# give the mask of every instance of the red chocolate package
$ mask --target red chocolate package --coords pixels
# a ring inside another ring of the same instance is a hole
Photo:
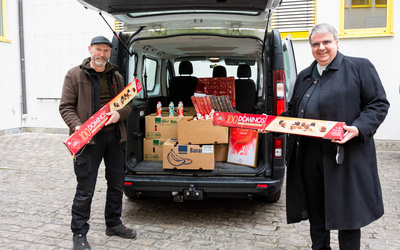
[[[109,102],[105,105],[92,116],[77,130],[67,139],[64,143],[70,151],[72,155],[75,155],[86,143],[90,141],[97,132],[105,125],[109,118],[106,114],[112,111],[122,109],[126,105],[142,90],[142,86],[137,78],[129,84],[117,95]]]
[[[274,116],[251,114],[236,113],[216,112],[213,119],[213,125],[241,128],[254,129],[258,129],[281,133],[293,134],[330,139],[342,139],[344,131],[343,127],[345,124],[344,122],[328,121],[323,120],[307,119],[278,116]]]

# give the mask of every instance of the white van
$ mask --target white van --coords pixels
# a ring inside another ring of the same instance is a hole
[[[271,15],[280,4],[281,0],[154,0],[139,1],[131,0],[77,0],[86,7],[102,13],[108,13],[124,24],[123,31],[117,33],[113,40],[112,54],[110,61],[118,66],[127,84],[137,77],[144,87],[143,91],[132,100],[133,112],[127,120],[126,169],[125,194],[131,198],[138,198],[142,196],[170,196],[176,201],[195,199],[235,197],[242,198],[260,197],[269,202],[277,202],[280,198],[285,172],[285,135],[269,134],[259,134],[256,165],[252,167],[220,161],[215,162],[213,170],[163,169],[163,160],[145,160],[143,149],[146,133],[145,117],[156,112],[157,103],[161,102],[163,107],[167,107],[172,100],[176,107],[181,100],[186,108],[194,105],[191,101],[199,78],[224,77],[235,77],[235,112],[275,115],[285,111],[291,88],[296,76],[294,57],[290,38],[282,39],[278,31],[270,29]]]

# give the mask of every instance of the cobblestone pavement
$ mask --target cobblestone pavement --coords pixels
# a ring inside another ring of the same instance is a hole
[[[291,225],[286,225],[285,212],[285,191],[279,202],[272,204],[251,200],[209,200],[197,202],[174,203],[171,199],[144,199],[133,202],[124,196],[122,221],[127,225],[138,231],[137,239],[130,240],[106,236],[103,216],[106,188],[103,171],[101,170],[92,207],[91,228],[88,235],[88,240],[93,249],[307,249],[311,248],[307,222]],[[72,235],[70,231],[70,212],[75,186],[71,155],[62,143],[66,135],[54,134],[22,133],[0,136],[0,249],[72,249]],[[378,158],[385,205],[385,215],[377,221],[362,229],[362,249],[399,249],[400,243],[399,235],[400,227],[400,151],[378,151]],[[337,232],[332,232],[332,248],[338,249]]]

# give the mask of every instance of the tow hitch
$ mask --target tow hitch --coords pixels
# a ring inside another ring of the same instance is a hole
[[[196,190],[193,184],[190,184],[188,189],[183,190],[183,198],[186,200],[203,200],[204,198],[203,194],[203,190]]]
[[[176,202],[182,202],[185,200],[202,200],[204,199],[203,190],[196,190],[193,184],[189,184],[189,189],[184,189],[181,195],[178,191],[176,191],[172,192],[173,200]]]

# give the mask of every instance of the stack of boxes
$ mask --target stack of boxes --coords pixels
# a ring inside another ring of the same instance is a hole
[[[145,117],[146,130],[144,142],[144,160],[151,161],[163,161],[163,169],[197,169],[210,170],[214,169],[215,161],[227,161],[229,129],[228,127],[214,126],[211,120],[193,120],[192,116],[176,117],[169,117],[166,115],[162,117],[157,117],[154,113]]]
[[[143,146],[144,160],[151,161],[162,161],[163,157],[163,146],[166,141],[171,138],[178,139],[177,128],[177,121],[182,117],[170,117],[166,114],[161,117],[157,117],[156,114],[151,114],[145,117],[145,136]],[[186,116],[188,117],[183,118],[190,118],[190,116]]]

